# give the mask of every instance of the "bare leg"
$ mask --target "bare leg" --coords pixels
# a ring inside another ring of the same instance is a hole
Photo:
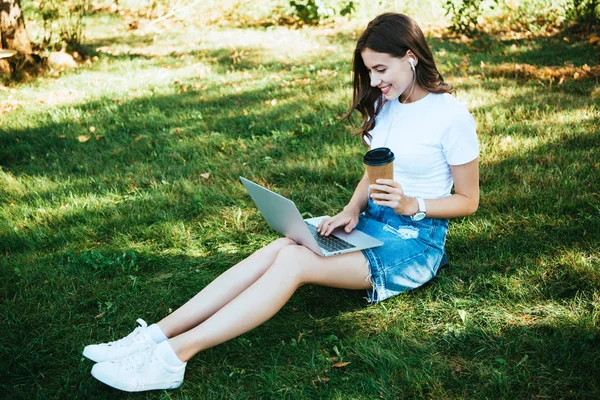
[[[284,247],[297,244],[292,240],[284,238],[275,241],[261,249],[223,273],[186,303],[169,315],[157,323],[166,336],[170,338],[195,327],[207,319],[258,280],[273,263],[279,253]]]
[[[281,248],[273,264],[258,280],[205,321],[196,327],[178,336],[173,337],[169,342],[181,360],[186,361],[198,352],[224,342],[240,335],[258,326],[270,318],[281,309],[298,287],[306,283],[313,283],[327,286],[351,289],[366,289],[372,286],[367,280],[369,270],[365,257],[360,251],[330,258],[320,257],[302,246],[292,245]]]

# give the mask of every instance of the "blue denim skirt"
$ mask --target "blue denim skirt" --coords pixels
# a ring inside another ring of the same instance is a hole
[[[377,303],[391,297],[423,285],[435,276],[445,255],[445,243],[449,220],[445,219],[426,218],[420,221],[414,221],[409,217],[396,214],[391,208],[377,205],[370,199],[367,209],[359,217],[359,221],[355,229],[361,231],[382,241],[384,245],[369,249],[362,250],[369,264],[372,287],[367,292],[369,302]]]

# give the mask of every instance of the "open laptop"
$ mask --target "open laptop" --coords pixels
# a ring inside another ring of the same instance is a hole
[[[348,233],[341,229],[336,229],[330,236],[323,236],[315,231],[321,220],[327,216],[316,217],[304,220],[296,206],[292,201],[240,176],[240,179],[248,191],[253,200],[270,227],[277,232],[308,248],[321,256],[331,256],[384,245],[382,242],[357,230]]]

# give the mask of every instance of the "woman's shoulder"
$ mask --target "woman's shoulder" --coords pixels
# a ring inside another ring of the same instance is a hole
[[[464,103],[459,100],[455,95],[448,93],[444,93],[438,94],[434,93],[430,93],[429,97],[432,97],[432,101],[441,106],[450,107],[454,108],[468,110]]]
[[[435,112],[444,117],[453,119],[472,118],[472,116],[466,105],[453,95],[448,93],[438,94],[432,93],[428,96],[432,97],[431,101],[431,105]]]

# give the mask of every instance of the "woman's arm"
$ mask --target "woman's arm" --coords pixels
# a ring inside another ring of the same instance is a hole
[[[479,169],[478,158],[466,164],[454,166],[450,166],[452,175],[454,182],[454,194],[445,198],[425,200],[427,217],[438,218],[451,218],[467,216],[472,214],[478,209],[479,201]],[[418,206],[415,199],[413,199],[415,207],[412,215],[418,211]]]
[[[434,218],[450,218],[461,217],[473,214],[477,210],[479,203],[479,167],[478,158],[470,162],[462,165],[450,166],[452,175],[454,182],[454,193],[450,196],[438,199],[425,199],[426,211],[427,217]],[[398,214],[413,216],[418,210],[418,205],[415,198],[406,197],[403,192],[400,184],[391,180],[378,180],[378,185],[372,186],[372,189],[377,189],[389,192],[386,194],[372,194],[371,196],[376,204],[391,207]]]
[[[367,208],[368,202],[369,179],[366,173],[358,184],[350,201],[344,208],[342,212],[331,218],[323,219],[317,228],[317,231],[322,235],[327,236],[336,228],[343,226],[346,232],[351,232],[358,222],[358,215]]]
[[[344,208],[344,210],[353,210],[358,212],[356,213],[360,213],[366,209],[368,204],[368,200],[369,180],[367,173],[365,172],[362,179],[358,184],[351,199],[348,204]]]

